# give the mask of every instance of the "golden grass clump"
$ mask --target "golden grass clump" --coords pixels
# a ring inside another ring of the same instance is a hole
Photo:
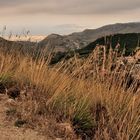
[[[62,61],[55,65],[49,65],[49,62],[42,57],[39,59],[35,59],[30,56],[11,54],[0,52],[0,75],[8,75],[12,81],[16,81],[14,84],[24,91],[24,96],[22,93],[17,110],[17,118],[25,120],[29,126],[39,130],[44,134],[49,133],[52,137],[59,136],[58,128],[53,126],[56,124],[69,123],[73,130],[73,136],[61,132],[61,137],[65,139],[78,139],[78,137],[84,140],[92,139],[99,140],[140,140],[140,94],[138,90],[134,91],[136,84],[135,79],[128,87],[128,83],[132,69],[135,65],[120,65],[119,60],[125,59],[120,55],[118,58],[117,50],[113,51],[111,48],[107,54],[106,46],[98,46],[94,52],[86,59],[80,59],[75,57],[67,61]],[[7,87],[7,84],[3,85]]]

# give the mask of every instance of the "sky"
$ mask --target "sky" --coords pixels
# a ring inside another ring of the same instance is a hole
[[[0,32],[6,24],[7,32],[15,34],[21,34],[29,29],[31,34],[36,35],[47,35],[53,33],[65,34],[69,34],[73,32],[81,31],[88,28],[96,28],[100,27],[104,25],[116,23],[135,22],[140,22],[140,0],[0,0]]]

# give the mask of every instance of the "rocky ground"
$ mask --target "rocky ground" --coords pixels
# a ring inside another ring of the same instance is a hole
[[[46,137],[44,136],[39,135],[37,132],[31,129],[19,128],[14,126],[14,122],[12,120],[11,122],[6,120],[6,112],[8,109],[9,104],[13,104],[15,103],[11,101],[13,100],[7,99],[9,98],[5,95],[1,94],[0,97],[0,139],[3,140],[46,140]]]
[[[9,98],[6,94],[0,94],[0,140],[74,140],[81,140],[76,137],[72,128],[70,124],[68,123],[52,123],[50,128],[50,124],[48,119],[48,127],[46,127],[46,133],[41,133],[41,130],[38,131],[38,128],[37,130],[33,129],[31,129],[23,125],[20,126],[16,125],[15,126],[16,118],[14,120],[14,114],[11,119],[10,117],[15,108],[19,105],[19,101],[16,99]]]

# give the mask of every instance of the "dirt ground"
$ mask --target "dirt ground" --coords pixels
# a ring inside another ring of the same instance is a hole
[[[49,139],[44,136],[39,135],[38,132],[35,131],[31,129],[19,128],[14,126],[13,122],[10,122],[6,120],[6,111],[7,107],[6,105],[8,98],[7,99],[6,95],[0,95],[0,140],[51,140]]]

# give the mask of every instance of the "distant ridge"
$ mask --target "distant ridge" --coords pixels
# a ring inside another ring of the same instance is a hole
[[[131,33],[140,33],[140,22],[135,22],[133,23],[119,23],[108,25],[95,29],[87,29],[82,32],[73,33],[69,35],[65,35],[63,36],[55,34],[50,35],[40,42],[41,45],[50,48],[57,48],[55,49],[66,51],[68,49],[78,49],[82,48],[86,46],[90,43],[94,41],[99,38],[103,37],[104,36],[116,34]]]

